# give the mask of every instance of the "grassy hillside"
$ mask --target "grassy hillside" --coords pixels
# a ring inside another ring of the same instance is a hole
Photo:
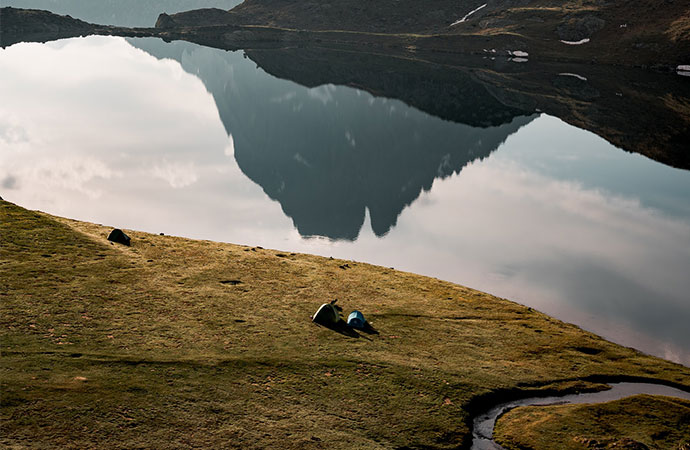
[[[53,217],[0,201],[0,314],[2,430],[0,444],[10,448],[337,448],[455,448],[469,443],[469,414],[494,400],[527,392],[602,388],[592,381],[625,377],[645,377],[690,387],[690,369],[604,341],[596,336],[515,303],[443,281],[366,264],[258,248],[131,232],[132,247],[108,243],[106,237],[111,228]],[[360,309],[379,333],[346,335],[312,324],[309,318],[321,303],[337,297],[344,310]]]

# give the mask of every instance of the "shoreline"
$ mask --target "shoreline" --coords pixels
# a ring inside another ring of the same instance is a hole
[[[297,246],[280,246],[259,240],[252,243],[241,243],[207,235],[170,231],[165,227],[151,227],[147,230],[130,224],[121,227],[128,233],[132,232],[164,236],[168,238],[178,239],[222,245],[238,246],[244,248],[256,248],[280,254],[294,254],[339,261],[339,266],[351,263],[372,266],[461,286],[484,295],[507,301],[565,323],[580,328],[586,333],[590,333],[601,339],[637,352],[643,355],[663,360],[690,369],[689,361],[681,353],[662,351],[669,348],[675,349],[681,346],[670,347],[662,340],[652,334],[635,334],[633,327],[627,327],[620,323],[607,320],[595,320],[593,315],[576,309],[569,305],[550,309],[539,296],[529,298],[515,297],[485,285],[466,284],[461,280],[429,270],[428,271],[408,265],[396,260],[382,260],[360,259],[348,252],[342,253],[330,247],[317,245]],[[27,208],[27,210],[39,213],[60,221],[91,224],[106,229],[114,229],[116,226],[106,224],[107,220],[82,218],[70,218],[42,210]],[[319,236],[306,239],[322,240],[337,244],[339,240]],[[629,381],[625,376],[621,378],[610,378],[612,382]],[[595,382],[604,382],[602,379]]]
[[[162,13],[154,27],[142,28],[95,24],[41,10],[6,7],[0,9],[4,27],[0,36],[0,46],[4,47],[28,40],[42,42],[69,37],[100,35],[128,37],[155,37],[168,41],[181,40],[227,50],[276,48],[283,46],[315,46],[337,50],[365,48],[369,51],[377,50],[393,55],[441,54],[485,57],[503,57],[520,62],[579,64],[593,64],[599,66],[636,68],[673,74],[687,62],[676,57],[647,52],[646,56],[628,54],[629,52],[605,54],[601,52],[609,46],[598,44],[595,51],[582,50],[583,45],[567,45],[568,41],[519,34],[508,29],[487,34],[478,33],[442,34],[412,32],[378,32],[341,29],[314,29],[272,25],[249,21],[232,10],[207,9],[195,10],[170,15]]]

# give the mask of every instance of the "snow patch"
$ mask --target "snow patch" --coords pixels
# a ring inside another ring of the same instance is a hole
[[[517,57],[513,57],[515,58],[511,58],[510,61],[519,63],[528,62],[528,60],[527,58]]]
[[[518,50],[514,51],[508,51],[509,55],[513,57],[522,58],[526,58],[530,55],[526,52]]]
[[[574,77],[583,81],[588,81],[586,77],[573,73],[559,73],[559,76],[563,76]]]
[[[454,22],[450,25],[451,27],[458,24],[465,22],[470,16],[483,8],[487,6],[487,4],[484,4],[471,11],[462,18]]]
[[[578,41],[570,41],[560,40],[560,42],[561,42],[568,45],[581,45],[590,42],[590,40],[589,38],[585,38]]]
[[[678,65],[676,69],[678,71],[690,71],[690,65]]]

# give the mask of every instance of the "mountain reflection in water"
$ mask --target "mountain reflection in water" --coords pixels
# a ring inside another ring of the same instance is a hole
[[[601,138],[525,107],[525,100],[509,102],[510,92],[493,92],[470,75],[457,74],[470,103],[463,109],[459,97],[442,99],[444,84],[427,87],[433,102],[406,88],[403,74],[367,86],[371,92],[400,92],[405,101],[377,97],[366,91],[314,81],[303,85],[269,75],[242,54],[181,43],[96,37],[45,44],[22,44],[0,51],[1,123],[0,182],[3,199],[61,215],[137,229],[357,259],[444,278],[517,300],[621,342],[674,360],[690,363],[690,338],[686,330],[690,309],[686,299],[690,249],[679,243],[690,242],[689,173],[617,150]],[[246,52],[277,71],[279,56]],[[294,221],[294,229],[280,209]]]
[[[197,75],[214,97],[222,121],[234,144],[234,155],[240,168],[248,177],[261,186],[269,197],[278,201],[301,235],[353,240],[357,238],[368,209],[373,232],[382,237],[394,226],[401,211],[416,199],[423,190],[429,191],[435,178],[444,178],[459,171],[471,161],[488,156],[509,136],[537,116],[516,116],[514,109],[503,107],[484,92],[485,103],[492,103],[492,114],[505,124],[481,128],[444,121],[409,107],[400,102],[326,84],[310,89],[289,82],[272,82],[273,78],[248,64],[237,64],[238,54],[216,52],[212,58],[194,58],[195,52],[185,43],[167,45],[155,40],[133,40],[134,44],[154,55],[178,60],[186,71]],[[465,104],[465,111],[474,112],[475,121],[483,121],[472,104]]]

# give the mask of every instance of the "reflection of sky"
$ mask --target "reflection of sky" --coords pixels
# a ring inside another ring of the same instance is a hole
[[[680,169],[673,170],[662,164],[657,164],[638,154],[622,155],[618,152],[602,151],[596,136],[580,137],[582,143],[578,146],[562,145],[568,138],[562,131],[558,133],[549,132],[549,127],[542,127],[542,132],[538,135],[539,145],[524,145],[519,155],[515,155],[515,159],[524,164],[529,164],[533,170],[553,178],[575,180],[587,189],[602,190],[621,196],[637,198],[643,206],[661,210],[665,213],[684,219],[690,219],[690,203],[687,199],[688,189],[688,172]],[[560,147],[558,152],[543,152],[544,145],[551,147]],[[575,128],[568,132],[574,134],[578,133]]]
[[[402,212],[396,226],[383,238],[376,238],[367,222],[356,242],[301,238],[277,204],[240,171],[234,159],[233,137],[227,135],[213,99],[199,79],[187,73],[173,60],[158,60],[118,38],[93,37],[46,44],[19,44],[0,51],[0,196],[21,205],[69,217],[130,228],[362,260],[455,281],[528,304],[623,343],[690,364],[690,335],[684,325],[689,322],[690,224],[686,194],[690,191],[690,174],[617,150],[600,138],[544,115],[516,132],[488,158],[471,163],[458,174],[439,180]],[[347,88],[315,88],[311,95],[319,102],[334,89],[367,107],[372,96]]]
[[[408,248],[410,259],[434,244],[435,275],[445,279],[459,280],[471,286],[526,303],[557,316],[580,323],[600,334],[676,359],[690,343],[687,325],[690,314],[687,293],[690,283],[687,277],[690,259],[690,223],[643,204],[636,198],[589,186],[591,174],[585,173],[581,182],[579,172],[572,172],[570,177],[559,179],[545,173],[544,166],[583,148],[582,157],[603,152],[609,155],[606,163],[593,156],[592,163],[608,165],[600,171],[607,174],[637,158],[651,166],[650,173],[658,170],[662,177],[655,181],[664,188],[677,182],[677,171],[637,156],[620,152],[596,136],[571,127],[554,118],[543,116],[514,135],[486,161],[473,164],[456,177],[436,182],[432,190],[402,214],[396,234],[415,236],[414,248]],[[676,347],[666,350],[644,341],[644,334],[676,343]],[[690,178],[686,172],[681,188],[690,193]],[[596,180],[596,186],[606,185],[606,180]],[[690,361],[686,349],[682,360]],[[453,242],[445,247],[441,242]],[[420,266],[411,269],[425,271]],[[453,214],[447,212],[452,204]]]

